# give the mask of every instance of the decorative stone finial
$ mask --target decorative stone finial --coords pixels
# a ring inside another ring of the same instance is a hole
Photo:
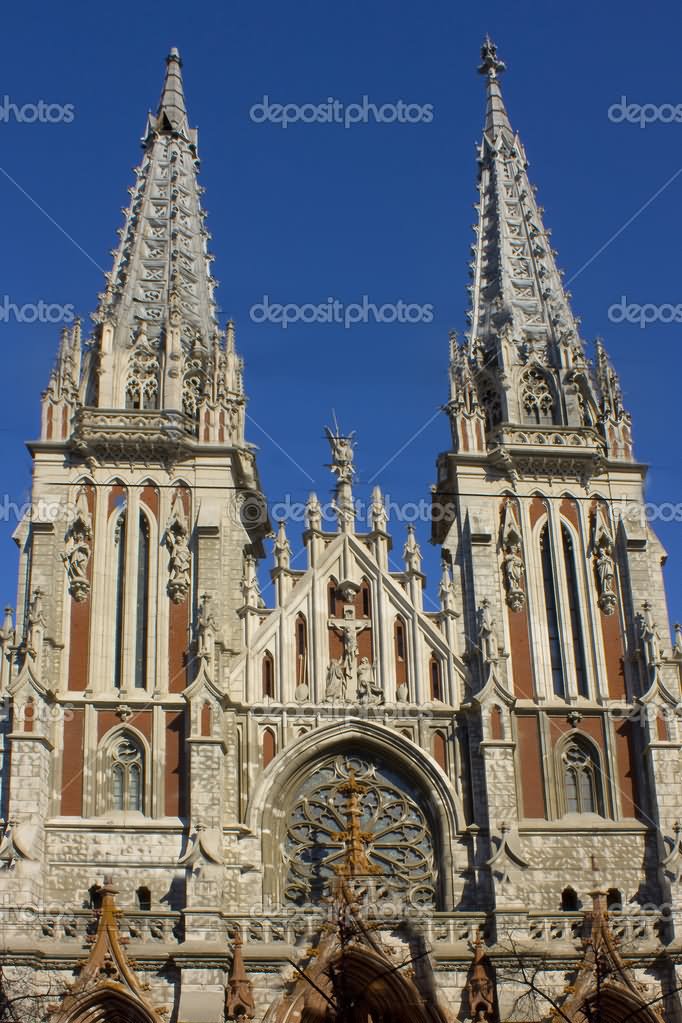
[[[482,62],[478,69],[480,74],[486,75],[490,78],[495,78],[500,74],[506,70],[506,64],[498,58],[496,45],[487,34],[481,49],[481,58]]]

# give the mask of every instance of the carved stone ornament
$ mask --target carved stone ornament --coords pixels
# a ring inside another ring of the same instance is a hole
[[[606,616],[614,613],[617,601],[615,586],[615,564],[613,556],[614,544],[613,538],[604,517],[602,509],[599,507],[595,521],[593,541],[594,561],[595,570],[599,593],[598,600],[599,607]]]
[[[74,517],[67,531],[65,549],[61,556],[69,579],[69,592],[78,603],[86,599],[90,591],[90,582],[88,576],[88,567],[92,551],[92,520],[89,509],[85,490],[81,488],[77,493]]]
[[[503,531],[503,569],[506,592],[506,601],[511,610],[515,612],[522,610],[525,606],[526,598],[523,583],[525,572],[525,567],[522,556],[521,534],[513,503],[509,500],[504,508]]]
[[[173,499],[170,517],[166,526],[165,541],[170,555],[168,593],[174,603],[182,603],[186,598],[190,587],[191,565],[191,556],[188,544],[189,531],[181,496],[177,491]]]

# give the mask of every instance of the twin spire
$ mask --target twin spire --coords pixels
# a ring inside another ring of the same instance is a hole
[[[570,293],[566,290],[528,171],[524,147],[508,116],[499,79],[505,68],[494,43],[487,37],[482,45],[479,72],[486,82],[486,110],[482,138],[478,151],[478,215],[472,249],[469,321],[470,328],[463,345],[451,334],[450,396],[449,409],[455,450],[478,454],[494,454],[499,463],[510,467],[509,426],[539,428],[553,433],[554,439],[541,442],[584,447],[592,474],[604,457],[631,459],[629,417],[611,392],[621,393],[601,347],[596,372],[587,360],[577,321],[570,308]],[[578,442],[577,430],[586,430],[586,436]],[[561,429],[572,432],[559,440]]]
[[[233,325],[222,336],[218,326],[205,217],[198,180],[197,131],[189,127],[179,51],[172,49],[167,57],[165,78],[157,113],[148,115],[143,148],[113,263],[95,315],[96,332],[86,345],[82,368],[74,353],[77,330],[62,347],[57,370],[45,395],[43,437],[67,440],[69,423],[79,422],[79,407],[168,411],[194,420],[193,434],[208,443],[243,445],[244,405],[241,362],[235,353]],[[455,449],[483,453],[493,448],[492,430],[503,423],[600,431],[607,456],[630,459],[629,419],[621,404],[619,386],[601,348],[597,374],[589,366],[579,332],[533,189],[523,146],[508,117],[499,82],[505,66],[490,38],[484,40],[479,70],[486,80],[486,114],[479,154],[479,195],[471,271],[469,331],[465,345],[452,340],[450,411]],[[76,443],[82,450],[91,447],[85,422]],[[346,488],[341,487],[340,515],[349,521]],[[81,379],[73,379],[76,365]]]

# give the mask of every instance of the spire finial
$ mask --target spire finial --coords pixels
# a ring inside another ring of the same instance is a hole
[[[181,69],[182,63],[178,49],[173,47],[166,58],[166,73],[162,92],[156,117],[157,127],[159,131],[170,130],[181,131],[188,135],[189,130],[187,118]]]
[[[481,50],[481,64],[478,69],[479,73],[485,75],[489,78],[493,79],[506,70],[506,65],[497,55],[497,46],[490,38],[490,36],[486,34]]]

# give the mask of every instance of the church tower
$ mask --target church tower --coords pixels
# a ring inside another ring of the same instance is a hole
[[[176,869],[187,818],[236,823],[235,787],[222,784],[224,747],[207,726],[229,660],[241,649],[242,635],[238,615],[244,566],[262,555],[262,538],[269,529],[252,446],[244,438],[245,394],[233,323],[219,329],[198,168],[197,131],[188,125],[178,51],[170,51],[157,114],[149,115],[113,264],[95,314],[92,335],[82,338],[80,323],[63,332],[56,365],[42,398],[42,436],[30,445],[33,461],[33,513],[15,531],[21,559],[16,626],[8,611],[2,632],[4,689],[11,699],[11,729],[5,738],[5,858],[12,861],[13,903],[67,910],[82,906],[88,887],[112,872],[133,903],[169,909],[188,905],[184,871]],[[210,652],[205,621],[210,607]]]
[[[676,768],[680,749],[680,643],[671,644],[662,574],[665,553],[645,518],[643,487],[646,471],[633,454],[630,416],[624,407],[618,380],[599,339],[590,362],[528,172],[524,147],[510,120],[500,91],[501,60],[487,39],[479,69],[486,83],[485,123],[478,155],[478,195],[470,288],[470,328],[463,342],[451,335],[449,415],[452,447],[438,457],[433,533],[455,575],[458,640],[470,668],[469,687],[461,712],[468,722],[474,820],[489,874],[498,937],[514,931],[513,916],[520,910],[549,913],[590,904],[591,889],[608,889],[610,901],[627,909],[680,903],[671,863],[679,854]]]

